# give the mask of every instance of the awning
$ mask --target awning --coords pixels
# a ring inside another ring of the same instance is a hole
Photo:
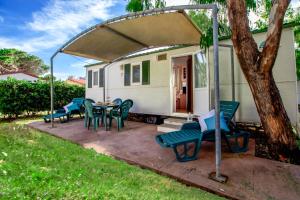
[[[184,11],[172,11],[174,12],[153,13],[149,15],[139,14],[125,18],[120,18],[117,20],[97,25],[82,33],[69,41],[61,50],[64,53],[109,62],[128,55],[134,52],[150,48],[175,45],[198,45],[202,33],[200,31],[191,20]]]

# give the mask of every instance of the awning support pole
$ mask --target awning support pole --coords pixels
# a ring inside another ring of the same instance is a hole
[[[50,61],[50,94],[51,106],[50,104],[51,110],[51,128],[54,128],[54,120],[53,116],[54,110],[54,85],[53,68],[53,63],[54,57],[60,52],[58,51],[56,52],[51,56]]]
[[[220,171],[221,161],[221,140],[220,119],[220,104],[219,83],[219,54],[218,47],[219,49],[218,42],[218,18],[217,20],[218,14],[218,9],[216,5],[213,8],[212,12],[213,18],[213,37],[214,57],[214,75],[215,95],[215,150],[216,156],[215,160],[216,164],[216,171],[215,175],[214,180],[221,182],[225,182],[226,178],[222,176]]]

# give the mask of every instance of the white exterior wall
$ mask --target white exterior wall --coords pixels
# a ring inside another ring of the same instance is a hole
[[[28,80],[26,81],[34,82],[38,80],[38,78],[22,73],[17,73],[13,74],[8,74],[0,75],[0,80],[7,80],[8,77],[14,78],[18,80]]]
[[[176,49],[159,53],[155,53],[127,59],[113,64],[105,70],[106,74],[106,97],[112,100],[118,97],[124,99],[129,98],[134,101],[134,106],[131,111],[137,113],[168,115],[172,115],[171,82],[171,57],[174,56],[188,55],[199,51],[199,47],[188,47],[186,48]],[[281,42],[276,62],[273,70],[276,83],[280,91],[285,107],[292,122],[296,125],[297,119],[297,106],[298,102],[297,91],[297,84],[294,49],[294,41],[292,28],[283,29]],[[260,122],[250,89],[241,70],[236,56],[234,54],[235,70],[235,86],[236,100],[240,102],[240,106],[236,115],[237,121]],[[145,60],[150,60],[150,85],[124,86],[124,74],[123,70],[120,66],[124,64],[141,62]],[[231,65],[230,50],[226,48],[220,47],[220,93],[221,100],[231,100]],[[103,89],[98,86],[93,86],[93,88],[87,88],[85,97],[94,99],[96,101],[103,101]],[[210,84],[212,97],[210,98],[213,105],[214,84],[213,63],[213,57],[212,48],[210,48],[209,63]],[[253,35],[258,44],[265,40],[265,32]],[[157,55],[167,53],[167,60],[161,61],[157,61]],[[98,70],[102,65],[87,67],[87,70]],[[219,41],[224,44],[231,44],[231,40]]]
[[[171,88],[170,84],[171,78],[171,57],[174,56],[189,55],[199,50],[199,47],[188,47],[184,48],[176,49],[165,52],[149,54],[147,55],[131,58],[114,63],[105,69],[106,77],[106,98],[112,100],[116,98],[127,99],[133,99],[134,105],[131,112],[149,114],[168,115],[172,115],[171,94]],[[150,60],[150,85],[136,85],[124,86],[124,69],[120,66],[129,63],[138,63],[146,60]],[[86,97],[91,98],[97,101],[103,101],[103,90],[95,86],[92,88],[87,88],[86,93]],[[157,55],[163,54],[167,52],[167,60],[157,61]],[[87,70],[99,70],[102,65],[87,67]]]
[[[298,108],[297,107],[298,102],[297,98],[297,88],[296,65],[294,49],[294,40],[293,31],[291,28],[283,29],[279,50],[273,70],[274,78],[279,89],[285,107],[289,117],[293,124],[297,123]],[[237,121],[258,122],[260,121],[252,95],[250,89],[241,69],[236,55],[234,53],[235,77],[235,92],[236,100],[240,102],[240,106],[236,115]],[[230,50],[227,48],[219,47],[220,69],[220,97],[224,100],[231,100],[231,71]],[[210,56],[209,63],[210,69],[211,89],[213,86],[213,60],[212,47],[210,50]],[[255,41],[259,44],[265,40],[266,33],[254,34]],[[232,44],[231,40],[220,41],[221,44]],[[211,94],[214,94],[212,89]]]

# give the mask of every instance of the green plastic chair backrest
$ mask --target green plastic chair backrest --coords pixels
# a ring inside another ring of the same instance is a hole
[[[72,102],[77,104],[79,108],[83,106],[84,102],[84,98],[73,98]]]
[[[220,101],[220,111],[224,113],[224,117],[228,125],[230,123],[234,116],[238,108],[240,103],[235,101]]]
[[[112,103],[118,106],[120,106],[122,104],[122,100],[123,99],[117,98],[113,100]]]
[[[88,117],[93,118],[93,106],[91,101],[86,99],[84,102],[85,110],[88,116]]]
[[[133,105],[133,101],[130,99],[126,99],[128,100],[123,101],[121,105],[120,106],[121,115],[122,119],[127,119],[129,112],[130,109]]]
[[[92,103],[96,103],[95,102],[94,100],[90,98],[86,98],[85,100],[88,100],[92,102]]]

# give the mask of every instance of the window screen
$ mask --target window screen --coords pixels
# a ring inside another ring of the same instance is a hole
[[[94,71],[96,72],[93,72],[93,83],[94,87],[96,85],[98,85],[98,71]]]
[[[205,58],[203,54],[202,53],[198,53],[194,55],[194,60],[195,60],[194,64],[195,84],[195,88],[202,88],[207,87],[207,66]]]
[[[140,81],[141,76],[140,78],[141,72],[140,65],[133,65],[132,68],[132,83],[140,83],[141,79]]]

